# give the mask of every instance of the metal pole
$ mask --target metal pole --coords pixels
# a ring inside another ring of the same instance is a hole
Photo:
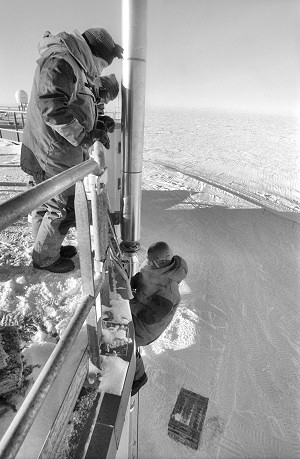
[[[122,134],[123,146],[122,196],[121,203],[121,234],[124,245],[129,249],[137,244],[140,238],[141,193],[144,133],[145,90],[146,70],[147,10],[147,0],[123,0],[122,7],[122,25],[124,53],[123,66],[122,95],[122,118],[123,130]]]
[[[12,224],[20,218],[27,215],[35,209],[38,205],[42,204],[56,195],[62,192],[69,187],[75,184],[78,180],[82,180],[87,174],[92,173],[100,176],[103,172],[98,164],[93,159],[89,159],[81,164],[73,167],[63,172],[32,188],[26,192],[12,198],[0,205],[0,231],[8,226]]]

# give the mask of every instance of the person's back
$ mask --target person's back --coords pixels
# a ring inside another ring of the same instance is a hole
[[[40,57],[37,61],[37,67],[35,73],[24,130],[21,157],[21,166],[24,171],[30,173],[26,160],[31,150],[42,169],[48,174],[55,175],[69,167],[82,163],[87,153],[87,149],[82,142],[87,133],[93,130],[96,118],[96,108],[93,90],[96,80],[97,68],[95,57],[83,36],[75,31],[70,33],[63,32],[56,35],[46,32],[39,44]]]
[[[131,284],[134,291],[134,298],[130,303],[135,329],[137,346],[149,344],[158,338],[172,321],[178,305],[180,301],[179,284],[186,276],[188,270],[186,261],[178,255],[173,256],[172,251],[166,243],[160,242],[151,245],[148,251],[148,264],[138,273],[132,279]]]

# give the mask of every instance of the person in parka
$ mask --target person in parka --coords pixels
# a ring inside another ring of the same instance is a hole
[[[147,253],[147,264],[131,280],[131,286],[134,298],[130,302],[130,306],[135,332],[136,347],[145,346],[156,340],[170,324],[174,316],[181,298],[179,290],[179,284],[187,276],[188,270],[186,261],[178,255],[174,255],[169,245],[163,241],[159,241],[150,246]],[[134,395],[148,380],[139,351],[136,352],[136,369],[131,394]]]
[[[101,84],[100,76],[103,69],[109,65],[115,57],[121,58],[123,49],[115,43],[110,35],[104,28],[87,29],[82,35],[77,31],[70,33],[63,32],[56,35],[46,32],[39,45],[40,58],[38,59],[24,127],[21,151],[21,169],[33,177],[36,184],[46,180],[88,159],[88,149],[98,139],[108,150],[109,140],[107,133],[106,119],[99,120],[95,95]],[[34,242],[33,257],[33,267],[59,273],[71,271],[75,266],[71,258],[76,255],[76,248],[72,246],[61,246],[68,229],[75,224],[74,199],[74,187],[71,187],[42,205],[32,213],[32,231]]]

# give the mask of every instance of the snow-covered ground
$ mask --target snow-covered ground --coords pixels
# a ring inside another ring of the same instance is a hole
[[[146,116],[143,185],[141,245],[140,257],[142,262],[148,245],[157,240],[166,240],[178,254],[187,260],[189,268],[188,278],[181,284],[182,301],[170,327],[155,343],[142,349],[149,381],[140,391],[139,404],[138,450],[140,459],[207,458],[295,458],[300,456],[299,375],[299,302],[300,296],[299,273],[299,188],[299,128],[297,119],[291,116],[260,115],[178,111],[161,112],[148,110]],[[15,231],[2,231],[0,261],[0,311],[21,313],[31,311],[47,323],[48,331],[60,332],[73,309],[75,300],[80,294],[79,261],[75,258],[76,270],[62,276],[34,270],[30,265],[31,235],[24,218]],[[169,419],[181,387],[209,398],[208,410],[198,451],[193,450],[176,442],[167,435]],[[1,169],[1,201],[21,190],[12,183],[26,183],[26,177],[3,163],[18,160],[19,147],[3,143],[0,151]],[[49,342],[51,333],[37,334],[38,342]],[[76,242],[76,232],[69,234],[69,242]]]

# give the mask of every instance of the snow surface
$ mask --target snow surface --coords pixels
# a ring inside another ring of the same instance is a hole
[[[144,260],[147,247],[156,240],[166,240],[178,254],[187,260],[189,271],[187,278],[180,286],[182,299],[171,325],[156,342],[141,349],[149,381],[139,392],[138,454],[140,459],[211,458],[295,458],[300,456],[299,377],[299,222],[299,124],[297,118],[274,115],[202,112],[186,111],[150,111],[146,112],[140,262]],[[51,341],[51,332],[61,333],[80,295],[79,259],[75,258],[76,270],[62,276],[34,270],[30,265],[31,235],[25,218],[15,230],[5,230],[1,235],[0,310],[21,315],[30,311],[38,316],[47,326],[39,340]],[[207,415],[198,450],[193,450],[167,437],[168,422],[179,392],[182,387],[209,398]],[[26,184],[26,175],[2,163],[16,164],[20,147],[1,142],[0,161],[3,171],[0,191],[2,201],[24,189],[19,185],[6,186],[5,182]],[[68,242],[76,243],[76,232],[68,234]]]

